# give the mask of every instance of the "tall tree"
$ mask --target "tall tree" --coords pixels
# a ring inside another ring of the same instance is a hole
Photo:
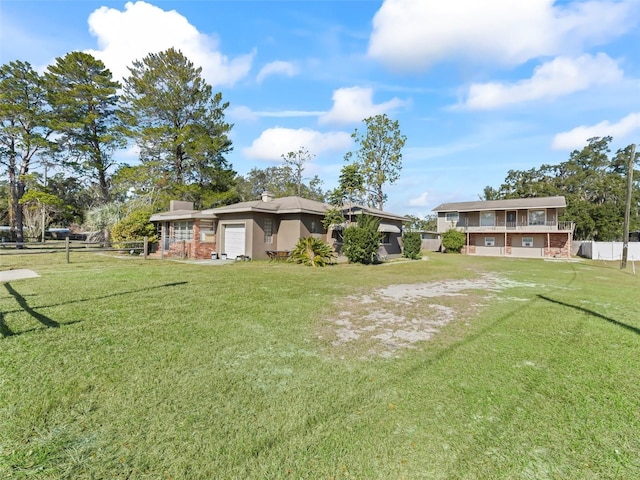
[[[87,176],[97,185],[100,196],[100,203],[107,203],[111,200],[109,171],[115,164],[113,157],[114,151],[126,146],[126,138],[118,114],[118,91],[120,84],[112,79],[112,74],[101,61],[88,54],[80,52],[72,52],[62,57],[57,58],[55,64],[49,66],[45,75],[50,104],[54,114],[53,128],[62,135],[58,141],[59,149],[66,162],[82,175]]]
[[[301,197],[303,182],[303,173],[305,169],[305,164],[309,163],[314,156],[304,147],[300,147],[297,151],[291,151],[286,154],[281,155],[285,163],[292,171],[297,188],[297,195]]]
[[[42,77],[27,62],[15,61],[0,67],[0,164],[8,171],[10,198],[11,226],[15,228],[17,242],[23,242],[23,207],[20,202],[26,191],[26,177],[38,153],[46,151],[50,146],[48,139],[51,134],[50,123],[50,116]]]
[[[260,197],[261,192],[268,191],[276,197],[290,196],[295,195],[300,191],[299,196],[313,200],[324,201],[324,193],[322,190],[322,181],[317,175],[309,179],[308,183],[303,182],[298,190],[297,178],[295,173],[292,168],[287,165],[269,167],[265,169],[252,168],[246,176],[237,179],[237,187],[240,198],[244,201],[252,200]]]
[[[229,103],[223,103],[221,93],[212,94],[212,89],[201,76],[202,68],[197,68],[178,50],[172,49],[149,55],[142,60],[135,61],[129,69],[130,75],[124,82],[124,89],[122,97],[126,120],[140,149],[140,158],[143,164],[148,163],[155,164],[169,182],[177,186],[195,183],[204,188],[209,187],[220,172],[231,170],[223,157],[232,150],[231,141],[228,135],[233,125],[224,122],[224,112]]]
[[[384,185],[394,183],[398,180],[402,165],[402,152],[407,137],[401,134],[398,120],[393,121],[384,114],[374,116],[363,119],[366,126],[366,132],[361,132],[356,129],[351,136],[360,147],[356,153],[348,152],[345,156],[346,161],[353,161],[358,167],[363,177],[369,206],[376,207],[381,210],[387,197],[383,191]]]

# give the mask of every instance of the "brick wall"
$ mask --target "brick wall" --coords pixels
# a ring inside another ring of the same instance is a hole
[[[544,257],[550,257],[571,258],[571,234],[553,233],[549,235],[549,245],[545,247]]]
[[[201,242],[201,228],[200,221],[196,220],[194,223],[194,229],[193,252],[193,258],[202,259],[210,259],[212,252],[217,252],[215,242]]]
[[[212,253],[217,251],[216,246],[216,242],[201,242],[201,226],[199,220],[195,220],[193,230],[193,239],[190,241],[177,241],[170,245],[168,250],[164,252],[164,256],[185,258],[204,259],[210,259]],[[160,248],[156,254],[160,256]]]

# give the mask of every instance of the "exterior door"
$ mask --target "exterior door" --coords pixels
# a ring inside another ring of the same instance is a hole
[[[229,259],[235,259],[239,256],[245,255],[246,228],[244,224],[228,224],[224,226],[225,230],[224,239],[224,251],[221,253],[225,253]]]
[[[515,211],[507,211],[506,214],[506,227],[509,228],[513,228],[515,229],[517,225],[517,212]]]

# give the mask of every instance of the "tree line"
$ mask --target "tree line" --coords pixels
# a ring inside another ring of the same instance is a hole
[[[88,223],[98,229],[133,210],[158,211],[168,208],[171,198],[192,201],[198,210],[257,198],[265,189],[277,196],[296,195],[323,201],[328,197],[318,176],[303,177],[305,166],[314,156],[304,148],[282,154],[283,164],[263,169],[254,168],[245,176],[238,175],[226,157],[233,149],[230,133],[233,125],[225,120],[225,112],[229,105],[202,77],[202,69],[196,66],[178,50],[172,48],[134,61],[122,83],[115,80],[102,61],[86,53],[72,52],[55,60],[41,75],[27,62],[13,61],[0,67],[0,167],[6,175],[0,181],[3,203],[0,207],[0,223],[12,225],[18,242],[24,241],[23,226],[38,221],[41,211],[43,221],[60,226]],[[405,142],[397,124],[382,114],[365,120],[367,133],[354,132],[353,136],[361,150],[345,155],[352,172],[357,172],[359,199],[382,208],[385,197],[381,187],[397,180],[401,165],[401,149]],[[116,152],[135,151],[137,163],[129,164],[116,161]]]

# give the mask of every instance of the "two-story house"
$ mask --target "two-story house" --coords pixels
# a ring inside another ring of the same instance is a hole
[[[438,214],[437,232],[443,233],[452,228],[463,231],[467,237],[462,253],[473,255],[524,257],[562,257],[567,258],[571,256],[571,245],[574,226],[572,222],[559,220],[567,205],[564,196],[549,197],[527,198],[500,200],[461,202],[442,204],[432,210]]]

